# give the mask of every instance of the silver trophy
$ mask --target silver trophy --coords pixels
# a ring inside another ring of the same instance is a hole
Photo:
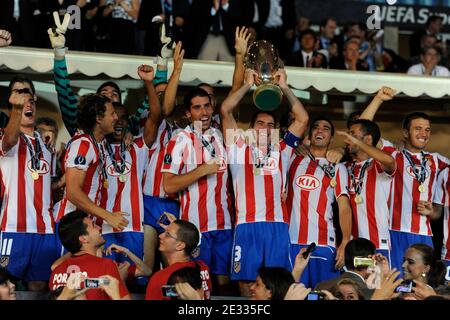
[[[265,40],[261,40],[256,42],[255,42],[249,47],[244,63],[246,68],[249,68],[255,71],[258,75],[257,88],[254,92],[253,97],[254,103],[260,110],[269,111],[278,108],[282,100],[282,92],[278,85],[274,81],[274,75],[279,68],[283,68],[283,62],[279,57],[277,51],[271,43]]]

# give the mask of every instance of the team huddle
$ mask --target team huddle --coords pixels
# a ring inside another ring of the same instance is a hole
[[[179,231],[193,229],[179,221],[189,221],[199,233],[197,243],[181,248],[183,265],[199,262],[206,288],[211,289],[210,273],[224,293],[230,281],[238,281],[242,296],[246,296],[261,267],[283,267],[291,272],[300,253],[314,241],[317,246],[299,281],[313,289],[318,283],[337,277],[344,265],[345,246],[353,238],[367,238],[393,267],[401,271],[405,252],[412,244],[421,243],[433,246],[430,219],[439,219],[444,208],[444,241],[442,260],[450,266],[450,241],[448,237],[450,191],[449,160],[441,155],[425,151],[431,132],[430,118],[424,113],[416,112],[405,116],[400,146],[383,139],[379,128],[373,119],[382,102],[394,98],[395,90],[383,86],[363,112],[349,121],[347,130],[337,130],[326,116],[310,119],[305,108],[289,87],[285,69],[279,69],[273,76],[290,106],[289,123],[280,133],[275,113],[260,110],[253,115],[249,131],[240,130],[233,114],[242,99],[259,80],[255,71],[243,68],[242,57],[246,50],[237,50],[235,77],[230,93],[219,107],[216,103],[211,85],[202,84],[186,93],[183,103],[188,124],[182,127],[173,118],[184,53],[179,42],[173,53],[174,69],[167,82],[167,61],[159,61],[156,71],[151,66],[141,65],[137,73],[146,86],[147,98],[132,116],[121,102],[121,91],[114,82],[106,82],[93,94],[82,96],[78,101],[70,86],[64,52],[55,48],[55,85],[65,126],[71,135],[62,164],[65,191],[62,199],[54,203],[52,193],[57,160],[54,148],[49,148],[39,130],[35,130],[36,94],[32,81],[22,77],[13,78],[10,85],[10,118],[0,138],[0,169],[2,186],[0,262],[15,278],[27,281],[30,290],[39,290],[49,282],[50,291],[66,284],[71,273],[80,271],[90,278],[106,275],[120,279],[119,268],[127,261],[127,276],[147,285],[147,299],[158,299],[161,295],[160,286],[167,283],[151,271],[155,265],[155,252],[160,248],[163,266],[172,266],[171,256],[165,254],[168,238],[176,241],[185,236]],[[104,258],[86,256],[83,248],[89,244],[110,249],[111,262],[103,262]],[[344,137],[345,147],[329,148],[334,135]],[[70,234],[78,225],[83,221],[88,232],[74,238]],[[248,39],[246,31],[238,29],[235,37],[238,44]],[[338,243],[333,214],[337,214],[342,240]],[[126,286],[121,281],[119,293],[122,298],[128,295]],[[91,299],[103,299],[102,295],[91,294]]]

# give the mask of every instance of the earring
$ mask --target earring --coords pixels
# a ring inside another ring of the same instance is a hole
[[[426,277],[426,273],[424,272],[420,275],[424,278]]]

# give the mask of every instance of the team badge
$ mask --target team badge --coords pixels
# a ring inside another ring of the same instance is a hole
[[[6,268],[8,266],[9,262],[9,256],[4,256],[0,257],[0,266],[4,268]]]
[[[74,161],[75,165],[86,165],[86,158],[83,156],[80,155],[76,157]]]
[[[241,269],[241,263],[239,262],[234,262],[233,267],[233,269],[235,273],[239,273]]]
[[[199,246],[195,248],[191,254],[192,257],[194,258],[198,258],[200,255],[200,248]]]
[[[170,154],[166,154],[164,157],[164,164],[167,164],[168,165],[172,163],[172,158]]]

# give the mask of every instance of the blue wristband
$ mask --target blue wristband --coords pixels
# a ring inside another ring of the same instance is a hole
[[[283,139],[286,144],[294,149],[298,147],[303,140],[303,138],[299,137],[298,137],[289,131],[286,131],[286,132]]]

